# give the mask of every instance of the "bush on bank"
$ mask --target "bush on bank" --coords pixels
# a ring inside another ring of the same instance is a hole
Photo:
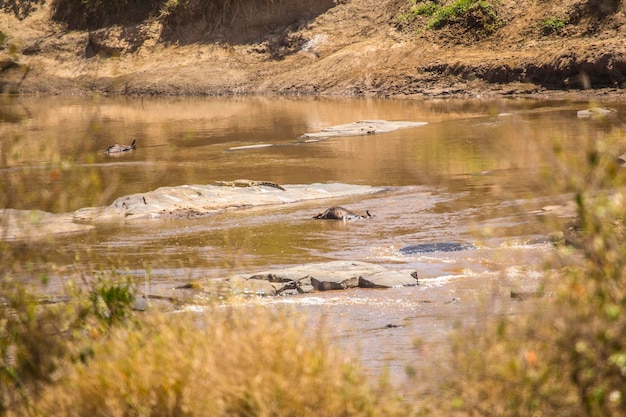
[[[555,163],[558,183],[561,190],[574,193],[579,218],[575,226],[579,251],[564,246],[548,265],[550,271],[548,283],[554,294],[532,305],[527,314],[498,318],[466,331],[458,331],[453,338],[453,357],[454,377],[443,382],[442,395],[434,406],[440,416],[455,412],[462,415],[511,416],[565,415],[570,416],[624,416],[626,411],[626,244],[624,224],[626,217],[626,171],[617,164],[616,155],[620,154],[619,141],[624,133],[617,131],[609,135],[590,138],[583,151],[575,158],[560,145],[555,146]]]
[[[461,21],[465,27],[478,31],[493,32],[497,27],[503,23],[497,12],[495,5],[500,3],[498,1],[484,0],[456,0],[449,2],[444,2],[429,0],[409,0],[410,9],[408,13],[402,15],[402,19],[416,19],[421,16],[427,16],[427,22],[426,26],[431,29],[438,29]]]
[[[40,394],[56,384],[68,365],[77,362],[85,363],[93,357],[94,335],[108,332],[113,325],[130,324],[133,299],[132,287],[128,281],[117,282],[111,277],[86,281],[83,290],[67,288],[72,295],[72,301],[47,304],[38,299],[21,283],[12,277],[12,270],[0,268],[2,279],[0,283],[0,414],[23,407],[30,407]],[[2,245],[2,260],[7,262],[8,246]]]

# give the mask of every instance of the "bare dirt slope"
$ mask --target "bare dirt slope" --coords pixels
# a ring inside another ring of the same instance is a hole
[[[280,9],[260,11],[253,16],[239,16],[217,28],[209,28],[205,22],[191,22],[169,31],[154,17],[131,24],[106,26],[89,30],[69,30],[67,24],[53,20],[50,0],[43,0],[27,13],[19,13],[6,6],[0,9],[0,87],[4,92],[25,93],[77,94],[96,92],[107,94],[165,94],[169,95],[272,94],[365,95],[402,97],[507,94],[560,94],[565,91],[586,95],[617,95],[622,98],[626,80],[626,2],[617,0],[565,0],[557,2],[530,0],[495,2],[498,15],[497,26],[489,28],[484,15],[475,13],[439,29],[426,29],[427,17],[407,18],[410,7],[408,0],[350,0],[341,2],[300,0],[278,2]],[[551,30],[550,21],[567,23],[561,28]]]

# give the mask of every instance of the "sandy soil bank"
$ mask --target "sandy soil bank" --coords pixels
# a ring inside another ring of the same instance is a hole
[[[539,97],[572,97],[623,100],[626,82],[625,34],[626,8],[623,2],[599,2],[591,0],[569,0],[560,2],[504,1],[497,3],[498,21],[495,29],[486,30],[485,16],[476,13],[440,29],[426,29],[427,18],[406,19],[411,8],[406,0],[321,2],[297,0],[259,14],[254,18],[234,17],[229,24],[213,28],[202,22],[191,22],[172,33],[154,16],[134,22],[72,31],[66,23],[53,20],[50,0],[44,0],[26,13],[18,10],[19,1],[8,1],[0,10],[0,89],[8,93],[34,94],[209,95],[268,95],[273,94],[405,97],[517,95],[535,95]],[[546,21],[566,22],[562,29],[549,30]]]

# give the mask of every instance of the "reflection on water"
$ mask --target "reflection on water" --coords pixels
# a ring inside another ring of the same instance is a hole
[[[160,186],[199,183],[250,177],[287,184],[331,181],[388,186],[445,184],[458,190],[467,187],[498,187],[486,173],[500,170],[520,180],[515,169],[535,169],[545,164],[546,140],[554,135],[571,137],[573,143],[598,128],[598,124],[576,119],[576,110],[585,104],[560,105],[525,100],[399,101],[363,99],[230,98],[226,99],[131,99],[22,98],[4,100],[0,105],[0,127],[3,139],[0,177],[18,195],[2,205],[18,208],[41,208],[53,211],[70,211],[84,206],[108,204],[118,196],[154,189]],[[333,139],[316,143],[299,143],[299,135],[326,127],[364,119],[427,121],[428,125],[381,135]],[[138,142],[139,150],[116,158],[102,152],[113,143],[130,143],[134,139]],[[233,151],[229,147],[269,143],[283,146]],[[63,201],[50,202],[52,194]]]
[[[518,99],[409,101],[405,100],[296,98],[5,98],[0,103],[0,203],[1,207],[66,212],[87,206],[109,205],[118,196],[148,191],[163,186],[202,184],[242,178],[288,184],[338,182],[388,187],[386,191],[372,196],[219,213],[197,219],[124,222],[96,228],[95,232],[36,243],[18,243],[11,246],[21,264],[33,263],[49,276],[53,287],[75,272],[114,269],[137,278],[140,284],[148,275],[154,288],[166,289],[187,280],[217,277],[303,262],[355,259],[417,270],[422,284],[417,288],[325,294],[291,299],[313,315],[335,317],[343,340],[360,342],[370,365],[391,354],[397,361],[392,365],[401,368],[402,359],[384,349],[407,353],[410,335],[417,333],[433,342],[452,321],[469,315],[486,296],[510,287],[532,288],[540,278],[541,259],[551,246],[534,243],[550,230],[528,212],[557,201],[546,174],[554,138],[565,138],[575,152],[590,138],[624,125],[626,103],[605,104],[617,111],[602,120],[578,119],[576,111],[589,107],[589,103],[549,102]],[[423,121],[429,124],[385,134],[337,138],[304,144],[299,135],[326,127],[365,119]],[[477,249],[448,253],[401,255],[399,249],[404,246],[431,242],[469,242]],[[350,223],[314,220],[310,217],[331,205],[341,205],[357,212],[371,211],[375,218]],[[127,144],[136,138],[139,149],[113,158],[103,151],[114,143]],[[274,144],[270,147],[252,147],[259,144]]]

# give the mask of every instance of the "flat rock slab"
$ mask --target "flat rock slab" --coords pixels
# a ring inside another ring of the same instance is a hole
[[[246,187],[234,186],[206,185],[185,185],[173,187],[163,187],[149,192],[130,195],[118,198],[110,206],[104,207],[80,209],[73,213],[73,218],[77,221],[96,222],[123,219],[130,220],[168,217],[187,218],[203,216],[214,212],[228,209],[254,207],[258,206],[287,204],[310,200],[370,194],[385,190],[375,187],[334,183],[330,184],[288,185],[281,186],[283,190],[267,185],[258,185]]]
[[[31,239],[42,239],[47,236],[56,235],[62,235],[85,232],[94,228],[93,225],[73,223],[73,218],[71,214],[63,214],[59,215],[37,210],[28,210],[0,209],[0,240],[13,241]]]
[[[577,111],[577,118],[598,118],[605,117],[616,111],[612,109],[603,108],[599,107],[593,107],[588,109]]]
[[[415,127],[426,125],[428,122],[395,121],[376,120],[363,120],[352,123],[339,125],[325,128],[318,132],[306,133],[301,136],[305,138],[322,138],[346,136],[358,136],[363,135],[385,133],[404,128]]]
[[[368,275],[364,275],[359,278],[359,287],[366,288],[389,288],[418,285],[417,271],[408,270],[387,270]]]
[[[364,288],[386,288],[412,286],[418,285],[418,278],[415,270],[390,270],[380,265],[358,261],[333,261],[331,262],[305,264],[282,269],[264,271],[247,276],[242,275],[221,279],[212,279],[183,286],[179,289],[199,289],[202,293],[219,294],[231,293],[238,294],[278,295],[285,294],[306,293],[315,291],[344,290],[357,287]]]
[[[110,221],[165,218],[191,218],[204,216],[221,210],[249,208],[266,205],[278,205],[313,200],[371,194],[384,191],[385,188],[335,183],[327,184],[288,185],[282,186],[268,182],[239,180],[232,182],[234,186],[216,185],[185,185],[173,187],[163,187],[152,191],[120,197],[109,206],[83,208],[71,213],[57,214],[34,210],[0,209],[0,240],[40,239],[49,236],[86,232],[94,228],[96,224]],[[253,186],[241,186],[244,182],[261,183]]]

